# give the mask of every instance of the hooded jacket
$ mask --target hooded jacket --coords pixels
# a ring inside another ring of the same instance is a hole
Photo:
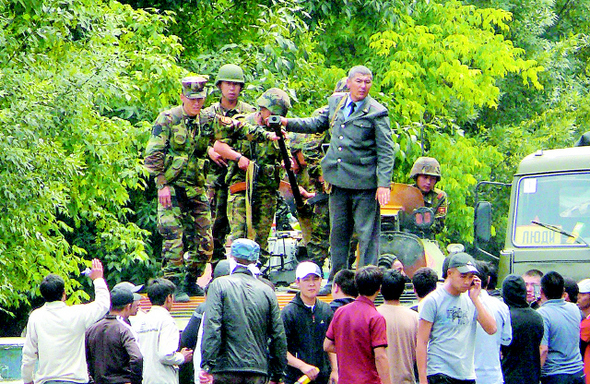
[[[327,353],[323,349],[323,344],[327,330],[333,316],[333,311],[328,304],[320,300],[316,300],[313,310],[304,304],[298,292],[289,304],[285,306],[281,314],[285,329],[285,333],[287,338],[287,349],[289,353],[308,364],[318,367],[320,369],[320,373],[314,383],[327,383],[331,372],[331,368]],[[291,384],[298,380],[303,374],[299,369],[289,366],[286,373],[285,384]]]
[[[522,277],[515,275],[510,275],[505,278],[502,287],[502,296],[505,303],[509,306],[512,328],[512,341],[510,345],[501,347],[502,355],[502,369],[504,376],[505,384],[539,384],[541,372],[539,347],[544,333],[544,328],[542,316],[529,306],[526,300],[526,286]]]

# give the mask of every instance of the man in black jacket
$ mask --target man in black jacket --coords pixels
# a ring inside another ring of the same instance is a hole
[[[110,384],[121,383],[142,384],[143,359],[139,347],[131,329],[123,320],[117,319],[128,317],[132,310],[135,295],[128,289],[119,287],[111,290],[111,308],[106,317],[89,328],[86,332],[86,356],[90,375],[96,384]]]
[[[509,306],[512,329],[512,341],[510,345],[501,347],[502,357],[501,361],[505,384],[539,384],[541,368],[540,363],[540,345],[543,338],[544,330],[543,320],[540,314],[529,306],[527,299],[527,289],[523,278],[515,275],[510,275],[505,278],[502,287],[502,294],[504,301]]]
[[[337,366],[335,354],[328,353],[323,350],[323,341],[332,318],[333,312],[329,305],[317,299],[322,280],[322,271],[318,265],[310,261],[306,261],[299,264],[296,270],[296,281],[299,286],[300,290],[290,303],[286,305],[281,314],[287,338],[287,356],[288,368],[286,373],[285,384],[293,384],[303,375],[307,375],[314,383],[327,384],[331,378],[337,382]]]
[[[255,266],[261,249],[254,241],[246,239],[236,239],[231,246],[231,254],[237,265],[230,268],[230,275],[217,278],[208,287],[202,347],[201,382],[214,380],[215,384],[233,383],[264,384],[270,379],[269,384],[277,384],[281,381],[286,364],[287,347],[284,328],[281,320],[277,298],[273,290],[254,274],[258,272]]]

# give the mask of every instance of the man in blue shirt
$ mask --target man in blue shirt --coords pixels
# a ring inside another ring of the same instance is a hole
[[[567,302],[563,299],[564,289],[564,279],[559,273],[552,271],[543,276],[541,280],[541,297],[543,304],[538,311],[543,318],[544,326],[544,335],[540,346],[541,356],[541,383],[546,384],[584,384],[583,364],[579,348],[579,342],[581,315],[579,310],[575,304]]]

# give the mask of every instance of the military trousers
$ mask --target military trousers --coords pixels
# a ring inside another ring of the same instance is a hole
[[[268,239],[271,230],[276,208],[277,200],[276,190],[261,189],[256,190],[252,208],[252,225],[255,232],[255,239],[250,239],[257,242],[260,247],[260,254],[259,261],[262,266],[267,262],[269,257],[268,246]],[[247,238],[248,233],[246,219],[246,200],[244,192],[239,192],[229,197],[228,212],[231,230],[231,234],[234,240],[240,238]]]
[[[225,247],[226,239],[230,231],[230,227],[227,212],[229,190],[225,180],[227,172],[227,167],[220,167],[215,165],[211,170],[208,178],[214,179],[208,186],[208,192],[210,201],[212,221],[213,251],[211,262],[215,263],[226,258],[226,251]]]
[[[204,272],[206,264],[210,261],[213,249],[213,242],[211,230],[210,206],[204,189],[193,187],[182,187],[169,185],[172,206],[164,207],[158,202],[158,229],[163,238],[162,253],[164,268],[164,277],[177,281],[184,275],[194,282]]]
[[[306,245],[308,259],[322,267],[329,255],[330,241],[330,221],[328,199],[314,204],[312,210],[310,220],[301,220],[299,221]],[[304,227],[309,226],[309,228]]]
[[[379,204],[375,199],[376,189],[359,190],[355,189],[347,189],[333,186],[329,198],[329,204],[331,229],[330,236],[331,268],[327,285],[331,286],[335,274],[342,269],[349,268],[348,261],[351,239],[354,232],[358,235],[359,249],[359,260],[357,269],[367,265],[377,265],[379,250],[380,227],[381,225]]]

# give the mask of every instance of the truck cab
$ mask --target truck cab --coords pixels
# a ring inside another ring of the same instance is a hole
[[[590,275],[590,147],[571,148],[551,150],[541,150],[526,157],[522,160],[513,179],[505,243],[499,258],[499,275],[500,279],[509,274],[521,275],[532,268],[545,272],[553,270],[578,281]],[[483,240],[478,237],[483,221],[476,219],[476,240]],[[487,213],[476,210],[476,216],[486,217]]]

